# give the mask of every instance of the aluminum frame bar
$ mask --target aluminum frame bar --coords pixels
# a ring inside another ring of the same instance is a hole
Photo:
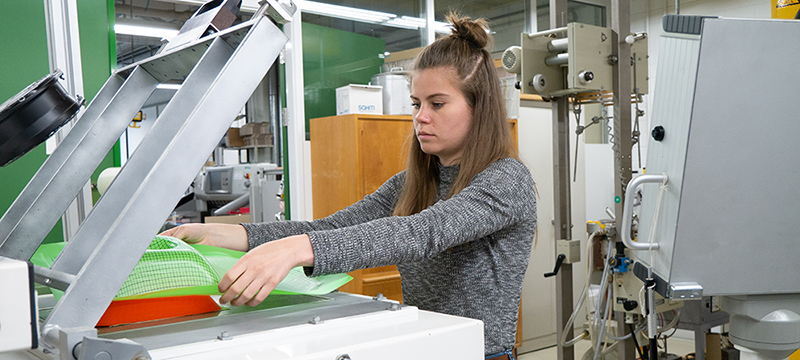
[[[554,98],[552,107],[553,125],[553,147],[554,221],[554,241],[565,240],[570,240],[572,236],[570,159],[569,99],[565,96]],[[573,338],[574,332],[572,328],[564,329],[573,309],[573,273],[572,264],[563,263],[556,277],[556,322],[557,356],[559,360],[571,360],[575,358],[574,348],[561,346],[564,341]],[[550,31],[560,37],[567,36],[561,29],[567,27],[567,0],[550,0]],[[565,68],[561,72],[560,84],[556,84],[557,88],[565,88],[567,83]]]
[[[170,137],[169,145],[160,153],[138,149],[126,166],[136,167],[139,162],[155,164],[135,187],[127,188],[114,184],[107,190],[129,195],[127,202],[114,204],[115,218],[101,237],[97,246],[78,273],[76,278],[44,323],[43,329],[80,327],[95,325],[144,252],[182,194],[230,124],[268,70],[287,40],[268,18],[254,19],[251,28],[204,94],[185,118],[160,118],[158,122],[183,122],[181,129]],[[158,135],[151,131],[146,137]],[[218,101],[218,99],[231,99],[231,101]]]
[[[632,168],[631,107],[630,96],[632,92],[631,49],[630,45],[625,42],[625,38],[630,34],[630,0],[611,0],[612,54],[617,56],[618,61],[612,69],[613,79],[613,128],[615,143],[615,166],[614,170],[615,180],[614,194],[621,200],[615,204],[616,219],[615,224],[618,233],[623,230],[624,206],[626,202],[625,189],[632,176]],[[617,347],[618,359],[631,359],[637,356],[636,350],[632,340],[625,340]],[[628,326],[625,325],[625,313],[615,311],[614,316],[617,322],[617,336],[623,337],[629,333]]]
[[[288,112],[285,118],[287,129],[287,153],[285,162],[288,166],[288,179],[284,180],[288,183],[289,201],[290,220],[312,220],[311,193],[304,190],[306,179],[310,179],[311,173],[306,173],[305,164],[305,158],[310,155],[305,152],[305,143],[306,135],[304,105],[304,82],[302,44],[302,9],[300,6],[293,16],[293,21],[283,27],[285,34],[290,40],[286,47],[285,65],[287,93],[287,102]]]
[[[86,262],[94,249],[99,245],[110,224],[117,220],[120,205],[129,201],[130,193],[124,189],[134,189],[145,181],[149,171],[159,159],[158,155],[166,151],[174,134],[180,132],[186,121],[195,109],[197,104],[204,99],[207,89],[212,85],[215,78],[232,54],[234,49],[223,40],[217,37],[212,43],[183,84],[180,90],[175,94],[140,145],[101,198],[96,207],[97,211],[93,211],[75,236],[75,240],[68,243],[62,253],[52,266],[53,270],[76,274]]]
[[[0,256],[26,261],[31,257],[46,236],[70,204],[102,160],[98,154],[105,154],[111,149],[132,118],[151,94],[159,82],[143,70],[130,74],[124,81],[116,76],[111,76],[92,103],[65,138],[30,181],[0,221]]]

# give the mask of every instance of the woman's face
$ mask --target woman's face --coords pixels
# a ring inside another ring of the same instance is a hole
[[[456,77],[456,71],[451,68],[433,68],[415,72],[411,84],[411,98],[413,105],[412,116],[416,136],[421,146],[421,150],[427,154],[438,156],[442,165],[454,165],[460,162],[472,122],[472,112],[462,93],[454,85]]]

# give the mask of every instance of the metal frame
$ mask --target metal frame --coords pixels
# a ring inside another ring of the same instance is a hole
[[[570,157],[569,100],[567,96],[554,98],[552,107],[553,125],[554,226],[555,240],[572,240],[571,205]],[[564,329],[573,309],[573,273],[572,264],[563,263],[556,277],[556,299],[557,353],[559,360],[571,360],[575,358],[574,347],[565,348],[561,345],[565,339],[573,339],[573,328]],[[557,29],[566,27],[567,15],[567,0],[550,0],[550,29]],[[563,88],[566,84],[567,78],[566,70],[562,69],[560,77],[553,82],[557,88]],[[564,32],[559,32],[559,36],[565,36]]]
[[[289,200],[291,220],[309,220],[313,217],[310,202],[310,192],[305,192],[305,179],[310,179],[310,174],[306,174],[305,159],[310,156],[305,150],[306,131],[305,126],[303,74],[302,35],[301,17],[302,9],[298,8],[289,24],[284,25],[284,32],[291,41],[286,47],[286,68],[287,104],[288,110],[285,119],[287,127],[288,154],[284,154],[289,168],[288,184],[290,193]]]
[[[77,9],[76,0],[45,0],[46,29],[50,72],[54,72],[57,68],[64,73],[64,78],[60,81],[70,95],[83,97],[84,93]],[[78,192],[72,203],[63,215],[63,240],[68,240],[74,235],[81,223],[92,208],[91,185],[88,180]],[[70,121],[60,130],[46,142],[46,154],[52,154],[69,132],[75,121]]]
[[[100,161],[96,154],[108,151],[159,82],[185,78],[183,84],[118,176],[49,271],[38,277],[70,283],[63,297],[55,306],[42,326],[45,344],[53,348],[64,347],[62,334],[93,327],[126,279],[181,196],[242,107],[280,53],[288,39],[267,17],[257,18],[121,69],[112,75],[64,141],[49,158],[0,221],[0,255],[23,260],[28,260],[80,188],[87,180]]]

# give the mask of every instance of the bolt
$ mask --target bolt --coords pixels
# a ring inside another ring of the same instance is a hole
[[[378,293],[375,298],[374,296],[372,300],[383,301],[387,299],[382,293]]]
[[[399,310],[401,309],[399,305],[395,303],[394,303],[386,310],[395,311]]]
[[[217,339],[222,341],[231,340],[231,336],[229,335],[228,331],[222,331],[220,335],[217,336]]]
[[[319,324],[323,322],[319,316],[315,316],[308,322],[311,324]]]

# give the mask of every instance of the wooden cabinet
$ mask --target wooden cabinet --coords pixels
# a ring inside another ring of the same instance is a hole
[[[375,191],[388,179],[405,168],[408,151],[409,138],[412,134],[411,115],[374,115],[350,114],[347,115],[310,119],[313,210],[314,218],[323,218],[360,200],[365,196]],[[374,296],[380,293],[390,299],[402,301],[402,294],[399,274],[395,265],[376,268],[359,270],[349,273],[355,279],[339,289],[342,291]],[[517,140],[516,120],[510,120],[514,142]]]
[[[338,116],[310,119],[313,211],[314,218],[323,218],[360,200],[378,189],[387,179],[406,168],[407,148],[407,140],[412,133],[411,116],[350,114]],[[376,268],[357,270],[349,274],[355,278],[349,283],[341,287],[341,291],[374,296],[380,293],[390,299],[402,301],[402,294],[399,274],[395,265]]]

